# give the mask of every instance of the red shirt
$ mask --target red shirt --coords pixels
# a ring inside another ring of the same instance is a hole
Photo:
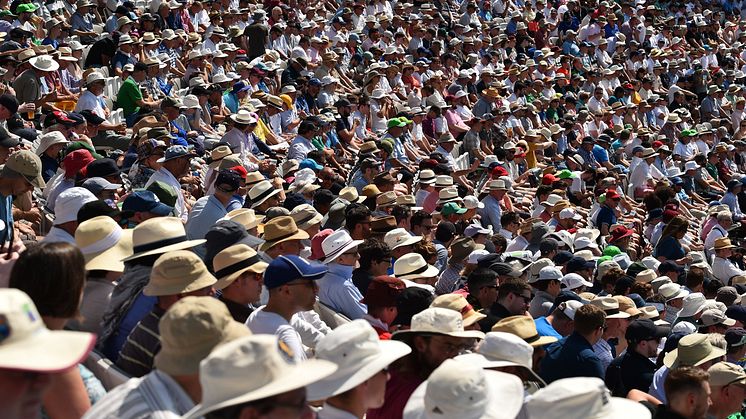
[[[390,380],[386,383],[385,400],[384,405],[378,409],[372,409],[367,412],[367,419],[402,419],[403,411],[405,406],[411,395],[419,385],[424,381],[419,378],[408,373],[403,373],[395,371],[390,371]]]

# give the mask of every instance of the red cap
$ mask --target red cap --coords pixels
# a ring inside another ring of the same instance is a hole
[[[622,86],[626,89],[634,89],[634,87],[631,83],[627,83]]]
[[[542,178],[542,185],[549,185],[561,179],[550,173],[546,173]]]
[[[617,190],[608,190],[606,193],[606,198],[609,199],[619,199],[622,197],[615,191]]]
[[[241,165],[237,165],[230,168],[228,169],[235,172],[239,174],[241,178],[245,180],[247,176],[248,173],[246,169],[242,166]]]
[[[380,307],[391,307],[397,305],[397,297],[403,292],[406,287],[403,281],[394,277],[385,275],[377,276],[370,282],[365,296],[360,302],[364,304]]]
[[[508,176],[508,174],[507,170],[503,167],[498,165],[494,167],[491,174],[493,179],[494,178],[498,178],[502,176]]]
[[[78,149],[66,155],[62,163],[64,167],[66,178],[73,178],[78,172],[82,172],[87,166],[87,165],[95,160],[89,151],[85,149]],[[85,176],[85,172],[81,173]]]
[[[653,148],[656,149],[661,147],[662,145],[663,147],[663,142],[659,141],[654,141],[652,144]]]
[[[613,229],[610,233],[609,243],[615,242],[621,239],[633,235],[633,230],[628,228],[625,226],[618,226]]]
[[[315,260],[322,260],[325,256],[322,248],[322,244],[323,240],[335,231],[331,229],[324,229],[317,233],[311,240],[311,255],[308,259]]]

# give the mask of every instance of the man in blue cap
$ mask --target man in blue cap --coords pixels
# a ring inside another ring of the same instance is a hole
[[[264,274],[264,284],[269,292],[269,300],[267,304],[258,308],[249,317],[246,324],[254,334],[274,334],[278,336],[281,345],[291,354],[295,362],[307,359],[303,346],[300,335],[291,324],[296,313],[311,310],[315,304],[318,288],[316,281],[329,271],[325,265],[313,264],[298,256],[290,255],[288,256],[279,256],[270,263]]]
[[[146,190],[135,190],[123,200],[122,211],[133,214],[128,219],[129,222],[136,225],[148,219],[157,217],[168,216],[173,212],[173,208],[161,202],[157,196],[153,192]]]

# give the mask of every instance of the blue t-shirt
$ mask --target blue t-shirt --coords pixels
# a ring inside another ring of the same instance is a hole
[[[13,197],[11,196],[6,197],[0,194],[0,222],[3,222],[0,225],[0,245],[7,243],[11,243],[13,239],[12,234],[13,225],[12,206],[12,201]]]
[[[600,228],[603,224],[607,224],[610,227],[617,223],[617,218],[613,209],[604,204],[601,208],[597,216],[596,221],[596,225]]]
[[[677,239],[673,236],[669,235],[659,241],[653,252],[653,256],[657,258],[659,257],[663,257],[667,260],[675,260],[680,259],[684,257],[686,253],[683,247]]]
[[[607,150],[602,147],[598,145],[594,145],[593,149],[592,150],[593,155],[598,163],[604,163],[609,161],[609,156]]]
[[[542,316],[535,319],[535,325],[539,336],[552,336],[557,338],[558,340],[563,338],[551,325],[547,320],[545,316]]]

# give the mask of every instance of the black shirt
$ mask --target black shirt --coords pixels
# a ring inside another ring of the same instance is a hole
[[[651,360],[628,348],[627,352],[623,355],[613,360],[607,369],[605,380],[607,387],[612,391],[612,395],[618,397],[625,397],[630,390],[635,389],[645,392],[647,392],[653,380],[653,377],[656,370],[656,366]]]
[[[269,32],[267,26],[260,23],[254,23],[245,28],[244,33],[248,39],[248,47],[249,49],[248,54],[249,60],[260,56],[264,54],[265,50],[266,39]]]
[[[253,311],[253,309],[245,305],[226,299],[221,295],[218,299],[225,304],[234,320],[241,323],[245,323],[249,316]]]
[[[353,271],[352,276],[352,282],[358,289],[363,296],[365,296],[367,292],[368,288],[374,277],[370,273],[370,272],[361,268],[358,268]]]

